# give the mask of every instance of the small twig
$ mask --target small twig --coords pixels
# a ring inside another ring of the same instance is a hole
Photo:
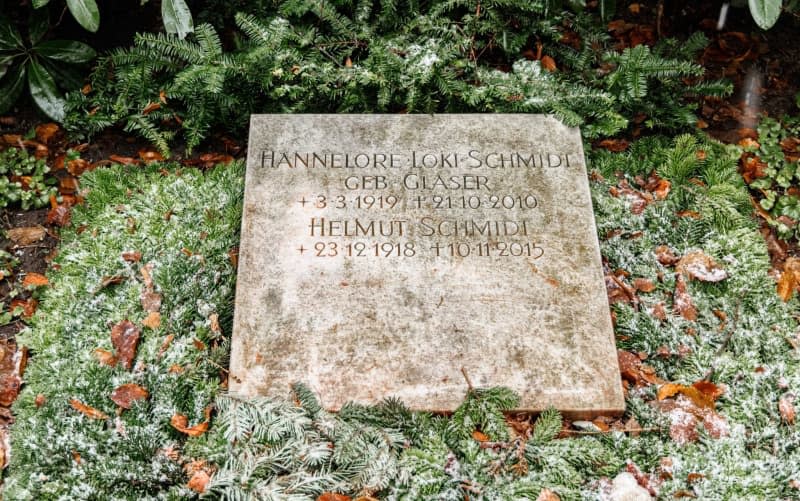
[[[474,387],[468,375],[464,366],[462,366],[461,369],[462,374],[465,379],[468,386],[468,390],[470,393],[474,392]]]
[[[662,37],[662,30],[661,26],[662,22],[664,7],[664,0],[659,0],[657,6],[657,10],[656,27],[657,35],[659,39]]]
[[[723,354],[731,340],[736,328],[738,321],[741,303],[742,301],[742,296],[740,295],[737,300],[737,302],[733,320],[729,326],[725,338],[715,354],[712,364],[702,380],[703,381],[709,381],[714,374],[719,357]]]

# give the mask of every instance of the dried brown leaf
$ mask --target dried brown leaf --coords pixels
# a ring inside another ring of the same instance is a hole
[[[140,336],[140,331],[133,323],[128,320],[124,320],[113,326],[111,333],[112,344],[114,347],[119,363],[126,369],[130,370],[133,364]]]
[[[201,469],[194,472],[187,485],[189,489],[200,494],[205,493],[206,489],[211,477],[208,473]]]
[[[146,400],[149,396],[149,392],[144,388],[135,384],[123,384],[115,389],[110,396],[110,399],[119,406],[125,409],[130,409],[134,401]]]
[[[151,290],[146,290],[141,293],[140,297],[140,301],[143,309],[148,312],[155,312],[159,311],[161,306],[162,300],[162,296],[158,293]]]
[[[142,325],[149,328],[154,330],[160,327],[161,321],[161,316],[159,312],[150,312],[142,321]]]
[[[28,272],[23,280],[22,285],[26,287],[32,287],[47,286],[49,283],[48,279],[43,275],[38,273],[32,272]]]
[[[794,405],[794,396],[789,394],[782,396],[779,400],[778,407],[781,418],[783,422],[789,425],[793,425],[795,421],[796,417],[796,411]]]
[[[134,263],[141,261],[142,256],[141,252],[137,251],[126,251],[121,253],[122,260],[129,262]]]
[[[351,497],[346,495],[337,493],[329,492],[324,492],[317,497],[316,501],[351,501]]]
[[[788,257],[784,263],[783,271],[777,285],[777,292],[783,301],[788,301],[793,295],[800,284],[800,258],[792,257]]]
[[[30,245],[42,240],[46,234],[46,229],[42,226],[39,225],[31,227],[25,227],[13,228],[6,231],[7,236],[15,245],[22,246]]]
[[[673,252],[668,246],[664,245],[659,245],[655,250],[656,257],[659,263],[665,266],[669,266],[673,265],[679,261],[679,258],[676,257]]]
[[[76,399],[70,399],[69,403],[72,408],[86,416],[92,419],[96,419],[100,420],[108,418],[108,415],[97,409],[87,405]]]
[[[93,350],[93,355],[101,364],[113,367],[117,364],[117,357],[110,351],[100,348],[96,348],[98,349]]]
[[[536,501],[560,501],[560,497],[554,492],[546,488],[543,488],[537,497]]]
[[[38,125],[35,129],[35,133],[37,140],[43,143],[48,144],[56,135],[59,132],[60,128],[57,124],[53,123],[46,123]]]
[[[188,426],[188,419],[185,415],[177,413],[172,416],[171,421],[172,426],[179,431],[192,437],[196,437],[202,435],[208,430],[210,419],[211,407],[207,407],[205,411],[205,420],[191,427]]]
[[[679,260],[676,266],[676,271],[685,275],[690,278],[705,282],[718,282],[728,278],[727,272],[718,265],[711,257],[700,250],[687,253]]]
[[[687,320],[693,321],[697,320],[697,310],[687,290],[686,282],[682,274],[678,273],[676,276],[676,281],[675,290],[673,296],[673,310]]]

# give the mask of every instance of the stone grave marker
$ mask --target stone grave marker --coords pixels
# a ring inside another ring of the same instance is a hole
[[[255,115],[251,122],[234,323],[230,388],[237,395],[287,396],[293,381],[305,382],[318,394],[324,407],[335,411],[346,402],[375,403],[388,396],[398,397],[415,410],[450,411],[462,402],[466,391],[465,372],[474,386],[507,386],[521,395],[520,409],[537,411],[553,405],[572,418],[623,412],[624,404],[580,133],[545,115],[472,115]]]

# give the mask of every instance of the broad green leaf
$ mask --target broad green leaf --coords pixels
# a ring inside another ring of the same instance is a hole
[[[0,19],[0,50],[7,49],[20,49],[25,47],[21,36],[18,30],[13,25],[8,17],[2,16]]]
[[[182,40],[188,34],[194,31],[193,21],[191,12],[184,0],[162,0],[162,17],[165,29],[169,33],[177,34]]]
[[[766,30],[772,27],[777,21],[781,12],[782,0],[748,0],[749,9],[754,20],[759,27]]]
[[[91,32],[95,32],[99,29],[100,18],[99,11],[95,0],[65,0],[70,11],[78,23],[85,29]]]
[[[55,60],[70,63],[83,63],[88,62],[96,57],[95,51],[89,46],[83,43],[77,41],[63,40],[52,40],[41,43],[37,46],[35,51],[40,55]]]
[[[0,80],[1,85],[0,86],[0,113],[3,113],[12,107],[21,93],[25,79],[25,68],[22,66],[18,66],[11,71],[3,80]]]
[[[57,82],[57,86],[61,89],[68,91],[72,91],[80,89],[84,83],[84,76],[82,72],[77,70],[77,68],[71,65],[67,65],[50,59],[42,58],[41,63],[45,69],[53,78]]]
[[[48,9],[43,9],[39,10],[32,10],[29,17],[28,30],[31,43],[35,46],[45,35],[49,28],[49,14]]]
[[[65,101],[59,92],[53,78],[39,62],[35,60],[31,60],[28,66],[28,80],[30,93],[35,103],[47,116],[61,123],[65,116]]]
[[[50,0],[33,0],[31,3],[34,9],[38,9],[48,4]]]
[[[605,22],[611,19],[611,17],[615,14],[616,8],[616,0],[599,0],[599,4],[601,19]]]

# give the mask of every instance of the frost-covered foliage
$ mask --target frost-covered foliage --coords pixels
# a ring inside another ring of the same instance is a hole
[[[450,417],[411,412],[395,400],[372,407],[349,405],[336,415],[323,411],[307,387],[296,385],[294,402],[263,399],[244,401],[217,394],[219,371],[214,362],[224,366],[227,344],[212,331],[209,316],[220,313],[223,337],[229,333],[233,272],[227,250],[236,245],[242,183],[240,167],[219,168],[204,175],[191,170],[162,176],[155,168],[137,174],[120,167],[87,175],[90,190],[87,207],[78,210],[36,320],[22,340],[35,350],[13,428],[14,452],[6,480],[8,498],[170,498],[192,496],[178,462],[164,450],[180,450],[184,459],[203,459],[217,468],[206,491],[209,498],[314,500],[322,491],[400,500],[536,499],[545,487],[564,499],[603,499],[611,485],[605,480],[629,469],[660,477],[659,498],[693,495],[701,499],[795,499],[800,493],[792,484],[800,479],[800,430],[780,415],[778,400],[800,392],[800,358],[797,351],[797,298],[785,304],[776,295],[766,248],[750,215],[749,197],[735,169],[740,150],[688,135],[671,140],[654,138],[635,142],[627,153],[592,152],[592,189],[602,253],[609,270],[620,269],[656,284],[654,291],[638,293],[638,304],[620,302],[613,305],[619,348],[647,354],[660,379],[687,384],[709,377],[724,390],[716,406],[728,434],[717,439],[700,427],[698,441],[677,444],[670,436],[671,416],[654,404],[656,386],[629,390],[625,420],[634,418],[643,431],[554,439],[561,429],[561,418],[553,409],[542,414],[529,433],[511,433],[502,411],[515,406],[516,396],[504,389],[466,391],[465,403]],[[95,347],[109,347],[109,325],[123,319],[142,320],[138,266],[119,259],[124,250],[141,250],[144,262],[155,262],[155,284],[164,297],[164,323],[158,331],[145,330],[134,372],[103,367],[91,355]],[[688,320],[673,311],[676,270],[657,261],[655,248],[667,244],[677,256],[700,249],[724,268],[728,278],[715,283],[688,281],[687,292],[697,309],[697,320]],[[632,186],[653,172],[670,182],[669,194],[634,213],[630,197],[612,195],[624,179]],[[151,390],[152,398],[115,418],[109,394],[117,385],[134,381]],[[202,422],[204,407],[216,396],[211,430],[187,441],[168,422],[175,412],[188,414],[190,423]],[[67,405],[74,397],[113,416],[107,420],[90,420]],[[112,274],[129,277],[123,283],[98,290],[97,284]],[[176,334],[171,346],[158,357],[166,333]],[[217,350],[211,356],[191,342],[196,338]],[[652,316],[655,305],[665,303],[665,320]],[[40,408],[35,405],[39,393],[47,398]],[[169,372],[174,364],[186,371]]]
[[[699,84],[702,67],[689,61],[708,41],[700,34],[683,43],[664,42],[651,49],[643,45],[617,54],[611,48],[605,24],[586,14],[573,14],[555,7],[552,1],[410,0],[281,0],[256,13],[239,13],[235,21],[240,33],[234,50],[225,51],[220,36],[209,24],[200,25],[186,41],[160,34],[139,34],[132,48],[115,51],[101,59],[92,77],[91,92],[70,94],[66,127],[74,134],[87,135],[119,123],[166,151],[177,132],[183,133],[190,150],[203,140],[214,125],[244,128],[251,113],[520,112],[550,112],[571,125],[581,125],[586,138],[611,135],[625,128],[632,116],[645,127],[669,130],[692,128],[696,121],[686,95],[730,93],[730,84]],[[546,46],[545,53],[536,55],[537,44]]]
[[[85,205],[74,208],[71,230],[65,231],[48,289],[31,326],[17,340],[30,348],[33,356],[24,376],[26,386],[14,408],[16,422],[12,430],[13,460],[5,480],[4,499],[141,499],[188,493],[180,466],[164,453],[182,441],[181,434],[169,425],[174,413],[186,414],[191,424],[203,421],[203,410],[219,392],[220,366],[226,364],[235,272],[228,253],[237,245],[242,195],[242,166],[237,164],[205,174],[195,170],[160,172],[158,167],[101,169],[81,177],[81,184],[89,190]],[[146,263],[153,263],[152,278],[156,290],[163,297],[160,328],[143,330],[132,371],[101,364],[93,353],[96,348],[111,350],[111,326],[126,318],[139,325],[146,315],[140,303],[143,281],[140,269]],[[151,397],[116,416],[110,396],[115,387],[131,382],[148,389]],[[92,420],[69,407],[72,398],[108,414],[110,419]],[[141,261],[130,263],[121,256],[124,251],[141,251]],[[223,327],[221,335],[213,332],[209,317],[216,313]],[[122,283],[103,286],[103,282],[114,276],[122,277]],[[198,349],[197,339],[207,348]],[[164,342],[173,333],[171,344]]]

